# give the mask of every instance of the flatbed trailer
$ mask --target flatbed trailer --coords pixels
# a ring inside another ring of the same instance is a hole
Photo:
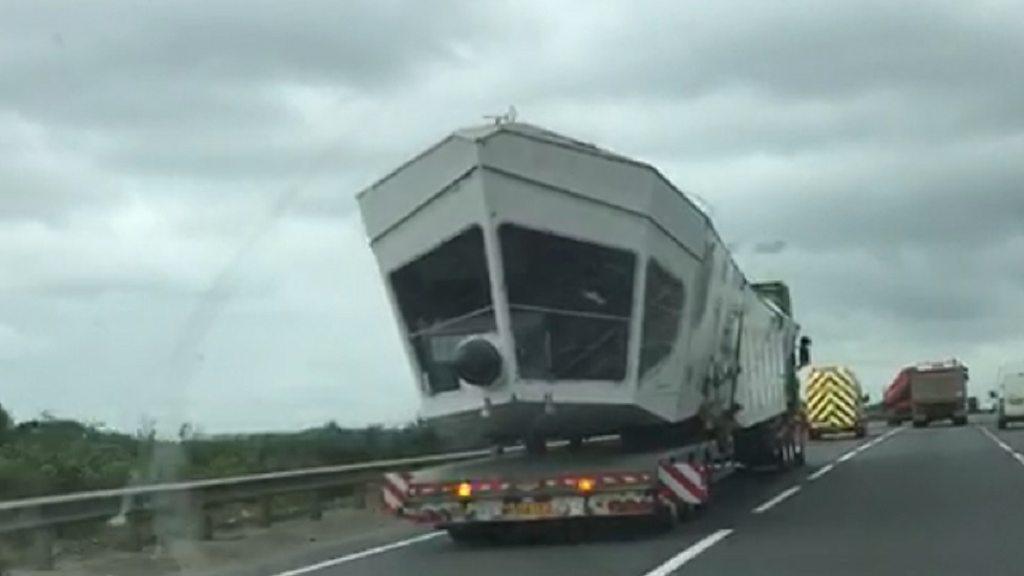
[[[456,540],[527,525],[538,528],[568,528],[585,523],[622,519],[650,520],[653,526],[667,527],[710,503],[713,485],[737,469],[756,467],[739,463],[728,446],[724,450],[717,441],[703,441],[683,446],[629,452],[617,437],[588,442],[581,446],[564,445],[541,455],[516,450],[479,460],[462,462],[406,473],[386,473],[381,494],[386,505],[402,517],[444,529]],[[778,458],[755,468],[778,470],[805,464],[806,426],[796,417],[784,421],[778,429]]]

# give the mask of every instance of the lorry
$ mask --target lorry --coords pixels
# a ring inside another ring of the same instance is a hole
[[[806,381],[805,396],[809,435],[812,440],[819,438],[824,434],[841,433],[852,433],[858,438],[863,438],[866,434],[865,404],[867,399],[863,393],[860,383],[853,371],[845,366],[821,366],[812,368],[808,373]]]
[[[1001,370],[999,376],[997,414],[997,427],[1004,430],[1010,423],[1024,420],[1024,370]]]
[[[955,359],[946,361],[928,362],[905,368],[899,372],[894,380],[886,390],[884,400],[887,422],[891,425],[897,425],[907,420],[912,421],[914,427],[923,427],[936,420],[950,420],[953,425],[960,426],[967,424],[967,396],[966,385],[969,378],[968,368]]]
[[[799,335],[788,287],[782,282],[751,283],[739,269],[706,214],[652,165],[529,124],[498,120],[494,124],[456,131],[358,194],[360,213],[397,323],[420,402],[420,418],[446,441],[494,446],[492,459],[385,476],[383,500],[401,514],[448,529],[454,539],[509,524],[621,516],[672,518],[707,501],[709,489],[721,471],[739,466],[781,468],[802,463],[806,432],[800,408],[798,369],[809,362],[810,340]]]

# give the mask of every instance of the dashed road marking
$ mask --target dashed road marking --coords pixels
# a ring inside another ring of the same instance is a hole
[[[792,496],[801,490],[801,486],[797,485],[785,490],[774,497],[763,503],[752,510],[752,513],[756,514],[760,514],[765,512],[777,505],[786,499]]]
[[[710,534],[660,565],[645,574],[644,576],[668,576],[693,559],[722,540],[734,531],[731,529],[722,529]]]
[[[278,573],[272,576],[298,576],[336,566],[360,559],[412,545],[435,538],[444,534],[442,530],[419,535],[414,537],[367,549],[335,558],[294,569]]]
[[[817,470],[813,473],[808,476],[808,480],[816,480],[822,476],[829,472],[834,468],[834,464],[829,463],[825,465]]]
[[[840,462],[845,462],[853,458],[857,454],[857,450],[852,450],[840,456],[836,461],[842,463]]]
[[[852,449],[838,457],[834,462],[825,465],[814,472],[807,476],[807,480],[813,481],[833,470],[837,464],[846,462],[853,458],[860,453],[871,449],[902,430],[904,428],[895,428],[870,441],[864,443]]]

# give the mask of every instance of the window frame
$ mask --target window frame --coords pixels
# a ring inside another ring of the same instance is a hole
[[[501,291],[502,313],[507,314],[509,336],[513,349],[511,361],[513,365],[515,376],[522,381],[538,381],[558,383],[597,382],[619,384],[627,381],[635,375],[636,360],[631,353],[636,336],[634,328],[639,310],[638,283],[642,260],[639,252],[634,248],[597,241],[584,236],[513,220],[503,220],[494,222],[494,236],[497,242],[497,261],[499,280],[494,287]],[[524,375],[516,334],[515,309],[546,308],[528,304],[517,304],[513,302],[506,259],[505,241],[501,232],[508,227],[512,227],[553,238],[587,245],[628,255],[630,259],[631,272],[629,276],[630,294],[626,316],[587,311],[576,311],[580,316],[599,317],[621,321],[625,327],[624,358],[620,377],[612,379],[539,377],[532,375]]]
[[[685,312],[689,297],[685,281],[679,277],[670,269],[653,256],[649,256],[645,264],[642,310],[644,315],[640,318],[639,343],[637,358],[637,379],[640,381],[657,369],[664,366],[665,362],[672,356],[675,351],[685,324]],[[646,367],[643,356],[645,345],[648,314],[648,293],[647,289],[651,278],[651,271],[654,267],[678,285],[680,290],[680,304],[676,315],[673,336],[671,344],[665,353]]]

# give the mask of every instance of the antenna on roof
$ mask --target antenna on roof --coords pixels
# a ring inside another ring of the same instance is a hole
[[[503,114],[485,115],[484,118],[493,122],[495,126],[515,122],[517,117],[517,111],[514,106],[510,105],[507,111]]]

